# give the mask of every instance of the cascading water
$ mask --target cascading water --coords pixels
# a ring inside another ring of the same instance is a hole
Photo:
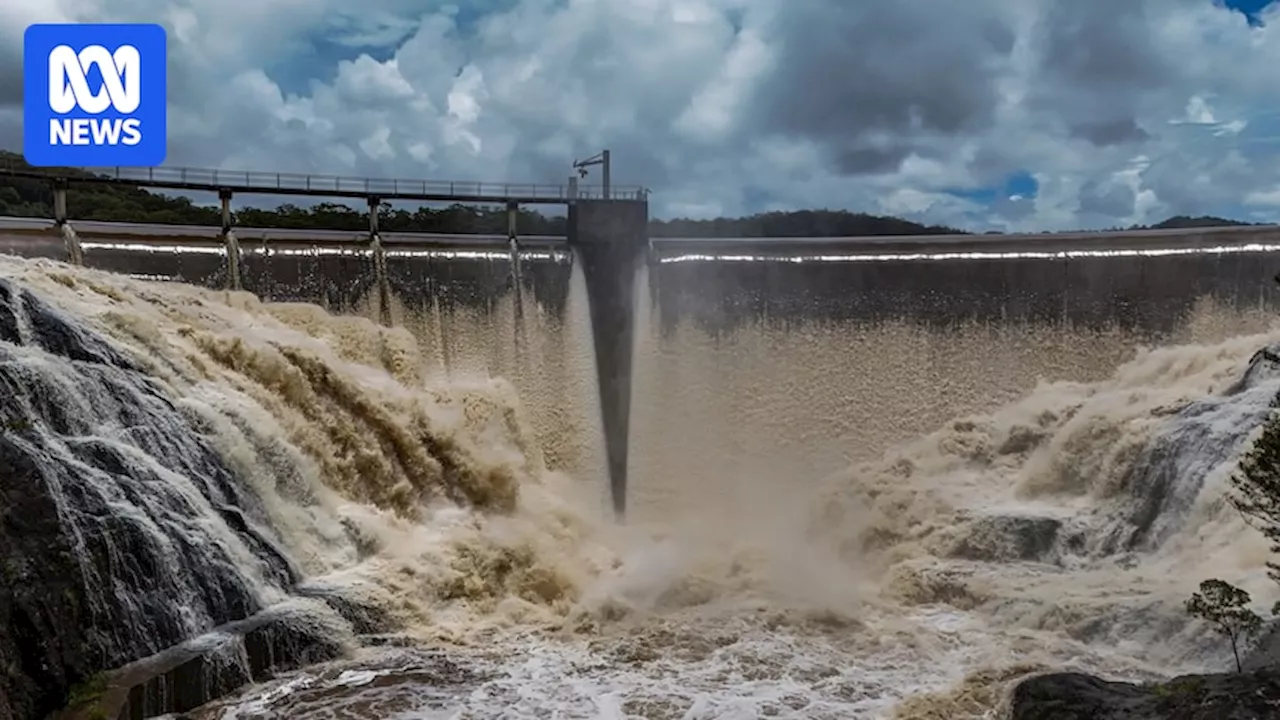
[[[94,669],[114,667],[161,650],[223,623],[248,617],[268,605],[300,576],[280,546],[257,493],[221,454],[209,432],[217,414],[196,397],[174,397],[134,359],[97,334],[83,328],[13,281],[0,279],[0,423],[0,467],[4,467],[4,583],[12,594],[4,613],[19,655],[5,660],[21,669],[7,693],[19,717],[47,712],[72,680],[82,680]],[[14,647],[0,643],[0,654]]]
[[[1182,613],[1181,601],[1206,576],[1240,583],[1267,605],[1278,593],[1265,575],[1266,545],[1222,500],[1232,463],[1280,389],[1280,373],[1258,349],[1280,340],[1278,333],[1145,351],[1098,382],[1045,384],[993,412],[972,414],[812,486],[745,484],[732,506],[702,505],[687,519],[652,511],[624,528],[611,524],[576,480],[544,468],[525,413],[508,383],[484,379],[435,382],[409,333],[303,306],[263,304],[248,295],[145,282],[41,261],[0,262],[0,405],[5,588],[0,595],[0,664],[19,670],[0,680],[0,706],[20,718],[40,716],[97,670],[126,664],[188,638],[243,637],[197,676],[224,689],[257,683],[193,712],[194,717],[563,717],[726,718],[743,716],[986,718],[1012,680],[1037,667],[1069,667],[1135,679],[1224,666],[1229,650]],[[293,640],[266,642],[228,621],[278,616]],[[131,684],[174,664],[155,661],[125,674]]]
[[[83,255],[80,242],[77,233],[70,223],[64,223],[58,225],[59,233],[63,241],[64,247],[69,261],[73,264],[77,265],[82,264],[83,259]]]

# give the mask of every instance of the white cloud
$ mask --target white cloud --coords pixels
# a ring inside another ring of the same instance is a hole
[[[1199,95],[1193,95],[1188,101],[1186,109],[1185,118],[1182,122],[1205,125],[1212,125],[1217,122],[1211,108],[1206,100]]]
[[[570,174],[569,162],[609,146],[615,158],[614,181],[650,185],[656,214],[717,215],[790,207],[843,207],[977,229],[1036,230],[1151,222],[1170,214],[1233,214],[1280,220],[1280,120],[1269,111],[1280,103],[1280,14],[1260,29],[1210,0],[998,0],[837,3],[822,0],[516,0],[455,6],[411,0],[223,0],[207,3],[148,0],[0,0],[0,62],[17,62],[23,26],[34,21],[106,20],[162,22],[171,32],[171,164],[439,179],[559,182]],[[1015,172],[1031,172],[1040,184],[1035,198],[998,191]],[[16,145],[18,112],[0,107],[0,144]],[[997,188],[987,204],[954,195],[954,191]],[[16,79],[0,77],[0,101],[17,102]]]

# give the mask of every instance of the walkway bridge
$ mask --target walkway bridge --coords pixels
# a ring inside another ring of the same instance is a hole
[[[639,186],[579,185],[574,177],[564,184],[500,183],[355,177],[176,167],[45,168],[10,162],[0,163],[0,176],[45,180],[64,186],[74,183],[116,184],[137,187],[214,193],[283,195],[376,200],[463,203],[468,204],[565,205],[576,200],[605,199],[647,201],[648,189]]]

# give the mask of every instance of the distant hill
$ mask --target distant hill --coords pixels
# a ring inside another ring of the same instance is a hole
[[[927,226],[898,218],[824,209],[764,213],[741,218],[718,218],[711,220],[692,220],[688,219],[654,220],[649,224],[651,237],[760,237],[783,238],[945,234],[965,234],[961,230],[940,226]]]
[[[946,226],[924,225],[898,218],[824,209],[764,213],[738,218],[651,220],[651,237],[759,237],[784,238],[950,234],[966,233]],[[221,220],[217,208],[193,204],[192,200],[119,184],[84,184],[68,194],[68,212],[72,219],[217,226]],[[378,224],[386,232],[506,233],[505,208],[457,205],[440,208],[422,207],[414,210],[382,208]],[[240,208],[236,213],[237,223],[244,226],[307,229],[361,230],[369,226],[363,211],[338,203],[327,202],[308,207],[285,203],[273,208]],[[52,217],[52,189],[43,181],[0,176],[0,215],[31,217]],[[523,209],[518,222],[522,235],[564,235],[566,218]],[[1148,227],[1171,228],[1250,225],[1225,218],[1178,216]],[[0,150],[0,165],[26,165],[20,154]]]
[[[1156,224],[1148,226],[1152,229],[1176,229],[1202,227],[1249,226],[1256,224],[1212,216],[1191,217],[1187,216],[1175,216]]]

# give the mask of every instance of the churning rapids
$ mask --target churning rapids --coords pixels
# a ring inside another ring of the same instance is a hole
[[[738,523],[645,521],[621,528],[603,520],[597,498],[565,474],[547,471],[517,394],[505,382],[426,383],[411,335],[309,306],[264,304],[249,296],[138,280],[46,262],[5,259],[0,266],[0,463],[0,541],[5,542],[0,623],[21,636],[0,644],[0,663],[19,672],[0,692],[19,714],[45,708],[41,688],[65,686],[64,666],[116,667],[189,638],[225,646],[223,676],[250,660],[220,625],[258,613],[332,645],[323,662],[248,686],[193,713],[199,718],[976,718],[993,717],[1010,682],[1040,668],[1072,668],[1133,680],[1224,668],[1230,649],[1185,617],[1180,604],[1199,581],[1212,576],[1240,583],[1268,607],[1276,594],[1264,571],[1266,545],[1222,499],[1232,464],[1280,388],[1280,373],[1253,355],[1280,332],[1142,352],[1099,383],[1048,383],[995,412],[967,417],[801,491],[773,493],[772,516]]]

